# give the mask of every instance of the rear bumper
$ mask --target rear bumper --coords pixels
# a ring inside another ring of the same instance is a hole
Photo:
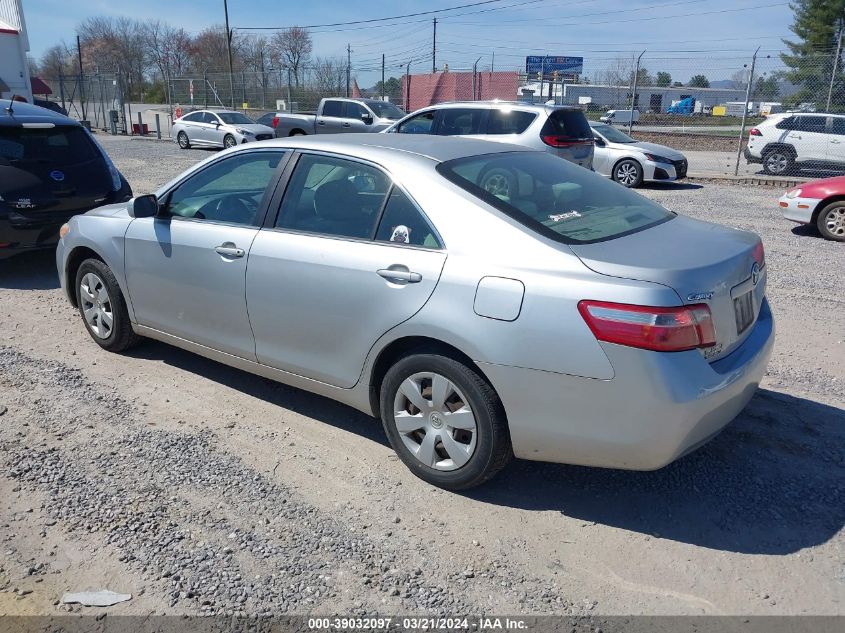
[[[779,206],[782,213],[785,218],[792,221],[804,224],[809,224],[813,221],[812,217],[821,200],[819,199],[797,197],[793,198],[787,198],[785,194],[779,200]]]
[[[758,156],[752,153],[752,152],[748,146],[746,146],[743,152],[744,157],[748,163],[763,163],[762,156]]]
[[[616,374],[611,380],[598,380],[498,365],[480,364],[502,399],[508,416],[514,455],[524,459],[633,470],[651,470],[663,467],[706,442],[737,416],[754,394],[765,372],[774,342],[774,324],[768,304],[765,300],[756,324],[742,345],[728,356],[711,364],[697,351],[674,353],[656,353],[610,344],[602,344]]]
[[[0,259],[4,259],[19,253],[33,250],[54,248],[59,239],[58,232],[61,226],[71,215],[45,220],[31,221],[13,211],[8,212],[0,212]]]

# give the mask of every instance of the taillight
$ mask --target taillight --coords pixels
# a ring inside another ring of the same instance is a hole
[[[277,117],[273,117],[272,122],[272,126],[274,129],[276,128],[279,121],[279,118]]]
[[[582,145],[594,145],[594,139],[584,139],[574,138],[556,135],[541,135],[542,141],[546,144],[553,147],[568,147]]]
[[[596,338],[601,341],[660,352],[673,352],[710,347],[716,344],[715,331],[711,313],[707,305],[701,304],[673,307],[655,307],[586,300],[578,303],[579,311]]]
[[[758,265],[759,268],[763,268],[765,265],[765,257],[764,246],[761,240],[755,246],[752,252],[752,256],[754,260]]]
[[[757,128],[753,128],[749,130],[749,136],[762,136],[762,133]]]

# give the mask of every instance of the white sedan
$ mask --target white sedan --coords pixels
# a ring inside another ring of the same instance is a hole
[[[620,130],[608,124],[593,122],[589,123],[595,139],[593,166],[594,171],[608,177],[629,188],[638,187],[645,181],[664,182],[676,181],[686,177],[688,163],[684,155],[678,151],[663,145],[637,141]]]

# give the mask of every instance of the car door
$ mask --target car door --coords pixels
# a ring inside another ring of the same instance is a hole
[[[845,117],[835,116],[832,117],[830,133],[828,136],[827,157],[827,161],[833,163],[841,165],[845,164]]]
[[[357,383],[370,348],[384,333],[414,315],[426,303],[437,283],[447,255],[436,232],[414,202],[381,168],[365,162],[314,153],[302,153],[292,173],[274,223],[259,232],[250,251],[246,286],[250,320],[255,335],[257,357],[260,363],[336,386],[348,388]]]
[[[592,167],[595,172],[609,177],[611,172],[612,162],[611,157],[614,152],[610,147],[608,141],[593,129],[593,136],[595,140],[595,146]]]
[[[162,212],[159,217],[135,219],[130,225],[125,236],[125,258],[128,289],[137,323],[220,351],[255,360],[254,340],[247,316],[245,290],[246,256],[263,220],[268,200],[277,181],[285,151],[280,149],[254,149],[227,156],[190,175],[162,197]]]
[[[202,117],[202,112],[195,112],[184,116],[181,120],[185,132],[192,143],[199,144],[204,144],[203,134]]]
[[[205,112],[203,116],[203,120],[206,138],[209,143],[215,146],[224,146],[224,138],[226,131],[223,126],[222,122],[216,114],[211,112]]]
[[[323,106],[320,114],[316,119],[316,132],[320,134],[333,133],[339,133],[343,131],[343,117],[344,101],[336,99],[328,99],[323,102]]]
[[[814,115],[806,114],[796,116],[790,128],[792,128],[786,136],[786,140],[795,147],[798,162],[815,161],[826,161],[828,146],[827,123],[828,117],[821,115]]]
[[[372,124],[373,118],[372,113],[359,103],[349,101],[344,102],[343,119],[341,126],[341,132],[346,133],[360,133],[368,131],[368,127]],[[370,124],[365,123],[364,119],[365,115],[369,117]]]

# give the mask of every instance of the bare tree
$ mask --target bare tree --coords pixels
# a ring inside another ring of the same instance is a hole
[[[177,28],[157,20],[151,20],[144,24],[143,33],[147,55],[147,63],[150,68],[158,71],[162,77],[171,76],[179,76],[187,69],[191,52],[192,42],[188,33],[181,28]]]
[[[191,49],[191,65],[194,70],[200,71],[206,69],[213,71],[222,72],[228,70],[227,61],[226,35],[224,26],[216,26],[205,29],[194,38]],[[233,56],[234,58],[235,41],[233,39]]]
[[[73,67],[73,58],[70,52],[64,43],[53,45],[42,55],[40,62],[40,71],[44,77],[56,79],[62,74],[71,74],[74,72]]]
[[[293,27],[275,33],[272,37],[269,45],[274,64],[279,64],[290,69],[295,83],[298,87],[303,76],[303,67],[308,64],[313,47],[312,41],[308,31],[299,27]]]
[[[313,72],[314,87],[319,93],[327,95],[332,94],[341,94],[346,85],[346,64],[345,60],[335,57],[326,58],[316,57],[312,66]]]

